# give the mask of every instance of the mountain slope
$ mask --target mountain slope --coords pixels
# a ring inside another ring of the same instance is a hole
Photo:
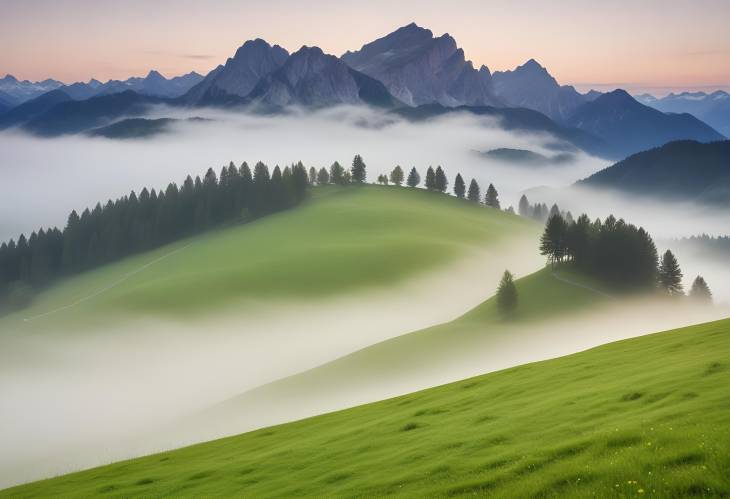
[[[559,122],[563,122],[581,105],[586,102],[586,98],[580,94],[571,86],[560,86],[556,80],[538,63],[533,58],[513,71],[496,72],[493,75],[494,89],[496,95],[512,107],[522,107],[538,111]]]
[[[250,495],[259,497],[280,496],[484,495],[521,497],[559,495],[563,497],[656,495],[660,497],[723,496],[730,494],[726,471],[730,463],[730,396],[726,388],[727,361],[730,351],[730,319],[613,343],[566,357],[530,364],[352,409],[9,489],[0,494],[7,497],[90,496],[102,493],[157,496]]]
[[[689,113],[705,122],[726,136],[730,136],[730,94],[719,90],[709,94],[704,92],[684,92],[677,94],[672,93],[659,99],[647,94],[641,96],[637,96],[637,100],[647,105],[663,112],[680,113]]]
[[[360,50],[343,54],[341,59],[354,69],[382,82],[391,94],[401,101],[412,106],[437,103],[447,106],[472,105],[494,105],[499,103],[492,90],[491,75],[485,65],[476,71],[470,61],[465,60],[463,50],[457,47],[455,40],[448,33],[436,38],[431,31],[411,23],[384,37],[364,45]]]
[[[617,149],[624,157],[645,150],[660,146],[670,141],[687,139],[703,142],[722,140],[723,136],[706,124],[689,114],[666,114],[641,104],[623,90],[615,90],[582,105],[565,121],[568,125],[579,128],[603,139],[607,142],[615,145]]]
[[[247,97],[249,103],[278,108],[294,105],[309,107],[321,107],[342,104],[367,104],[382,107],[391,107],[397,104],[396,100],[392,97],[383,84],[350,68],[337,57],[324,53],[320,48],[305,46],[291,55],[281,67],[262,79]]]
[[[182,100],[188,104],[206,105],[220,103],[232,98],[242,98],[247,97],[262,78],[283,65],[289,55],[287,51],[278,45],[272,46],[262,39],[248,40],[238,49],[233,57],[228,59],[225,64],[215,69],[183,96]]]
[[[507,130],[523,131],[535,133],[547,133],[593,155],[610,158],[616,158],[617,154],[614,146],[591,134],[579,129],[566,127],[559,125],[542,113],[524,108],[498,108],[487,106],[470,106],[448,107],[436,104],[420,106],[413,108],[402,108],[392,111],[400,116],[413,121],[420,121],[456,113],[467,113],[479,116],[492,117],[498,120],[499,126]]]
[[[43,115],[59,104],[72,101],[72,98],[61,89],[56,89],[43,94],[11,109],[0,117],[0,130],[11,127],[19,126],[23,125],[37,117]]]
[[[18,80],[13,76],[8,74],[0,80],[0,91],[8,95],[15,100],[15,106],[38,97],[48,92],[61,87],[64,83],[51,79],[47,79],[43,81],[33,82],[26,80]]]
[[[665,198],[674,201],[690,201],[718,205],[730,206],[730,140],[702,144],[695,141],[677,141],[668,143],[661,147],[633,155],[581,181],[577,185],[591,187],[615,189],[626,193]]]

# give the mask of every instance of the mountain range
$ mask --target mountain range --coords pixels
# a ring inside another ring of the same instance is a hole
[[[683,140],[671,142],[657,148],[635,154],[577,183],[583,186],[616,190],[629,194],[659,197],[677,202],[686,201],[693,201],[709,205],[730,206],[730,140],[707,143]]]
[[[570,86],[560,85],[547,69],[532,59],[512,70],[491,73],[485,65],[476,69],[449,34],[435,37],[431,31],[412,23],[340,57],[324,53],[320,48],[304,46],[290,55],[284,48],[259,39],[246,41],[232,57],[203,77],[193,73],[168,80],[153,70],[144,78],[102,83],[95,80],[56,88],[13,108],[0,96],[0,129],[16,126],[48,134],[78,132],[81,123],[111,124],[114,117],[138,117],[143,103],[164,103],[181,106],[246,107],[250,110],[279,111],[289,106],[317,108],[342,104],[379,106],[394,110],[409,119],[422,119],[456,111],[496,116],[504,126],[516,129],[554,133],[592,154],[617,159],[679,139],[688,139],[706,142],[724,139],[723,135],[690,114],[665,113],[641,103],[622,90],[601,94],[597,92],[582,94]],[[102,97],[130,91],[138,95],[109,101]],[[100,111],[114,108],[114,116],[101,116]],[[68,126],[64,127],[63,112],[69,113]],[[128,113],[116,106],[130,105]],[[55,80],[47,80],[44,85],[56,85]],[[65,101],[90,102],[82,105]],[[87,118],[79,121],[76,112]]]
[[[640,102],[663,112],[678,113],[689,113],[705,122],[726,136],[730,136],[730,94],[721,90],[712,93],[696,92],[671,93],[663,98],[657,98],[649,94],[637,95],[636,99]]]

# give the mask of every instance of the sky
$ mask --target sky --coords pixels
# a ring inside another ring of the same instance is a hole
[[[37,80],[52,77],[65,82],[127,78],[146,74],[152,68],[169,77],[195,70],[203,74],[222,63],[247,39],[260,37],[293,51],[304,45],[317,45],[335,56],[356,48],[413,21],[438,35],[449,32],[476,66],[486,64],[492,71],[511,69],[534,57],[562,83],[577,85],[579,90],[625,88],[634,92],[649,91],[659,94],[682,90],[730,89],[730,37],[727,26],[730,15],[730,0],[647,0],[577,1],[517,0],[508,2],[487,0],[418,0],[351,2],[328,0],[291,1],[171,0],[0,0],[0,75],[8,73],[22,79]]]

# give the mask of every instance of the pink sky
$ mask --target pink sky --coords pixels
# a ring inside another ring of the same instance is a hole
[[[730,18],[730,0],[662,1],[658,0],[562,1],[417,0],[353,2],[326,0],[293,1],[173,0],[0,0],[0,75],[10,73],[19,78],[35,80],[51,77],[65,81],[123,79],[157,69],[168,77],[194,70],[205,73],[224,61],[247,39],[260,37],[294,51],[304,44],[317,45],[337,56],[413,21],[434,31],[437,36],[448,31],[476,65],[486,64],[492,71],[510,69],[534,57],[562,83],[574,84],[582,90],[622,87],[634,91],[651,90],[657,93],[686,89],[730,88],[730,37],[727,25]]]

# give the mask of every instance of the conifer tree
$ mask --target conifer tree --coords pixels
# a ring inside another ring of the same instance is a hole
[[[409,173],[407,180],[407,185],[410,187],[414,188],[418,186],[420,184],[421,180],[420,174],[418,172],[415,167],[412,167],[412,168]]]
[[[495,187],[490,183],[486,192],[485,197],[485,205],[496,209],[500,209],[500,203],[498,197],[498,193]]]
[[[519,200],[518,211],[519,215],[525,217],[532,217],[532,210],[529,202],[527,197],[523,194]]]
[[[549,218],[540,240],[540,254],[547,256],[551,264],[560,263],[563,259],[566,253],[566,245],[567,227],[562,217],[559,214]]]
[[[466,187],[462,177],[459,172],[455,178],[454,185],[454,194],[460,199],[464,198],[466,191]]]
[[[703,277],[698,275],[693,283],[690,291],[689,296],[699,302],[712,303],[712,294],[709,287]]]
[[[658,272],[658,277],[660,288],[670,295],[679,295],[683,294],[682,277],[682,273],[676,258],[670,250],[667,250],[662,257]]]
[[[426,174],[425,186],[427,190],[435,190],[436,188],[436,180],[435,173],[432,167],[429,167]]]
[[[366,179],[366,166],[361,156],[358,154],[354,156],[351,169],[351,177],[353,182],[358,183],[364,183]]]
[[[343,167],[336,161],[331,165],[329,175],[331,183],[338,185],[345,185],[345,171]]]
[[[329,184],[330,179],[328,171],[323,167],[321,167],[317,175],[317,181],[318,185],[324,185]]]
[[[438,166],[435,172],[435,189],[441,192],[446,192],[448,185],[448,181],[444,172],[440,165]]]
[[[390,182],[398,186],[402,185],[404,178],[404,173],[401,167],[398,165],[390,172]]]
[[[309,185],[315,185],[317,181],[317,172],[315,168],[314,167],[310,167],[309,171],[308,178]]]
[[[474,202],[479,203],[481,197],[480,188],[478,184],[475,179],[472,179],[468,190],[467,197],[468,200]]]
[[[497,304],[499,312],[501,313],[503,317],[509,317],[513,315],[518,303],[518,295],[512,274],[506,269],[500,281],[497,291]]]

